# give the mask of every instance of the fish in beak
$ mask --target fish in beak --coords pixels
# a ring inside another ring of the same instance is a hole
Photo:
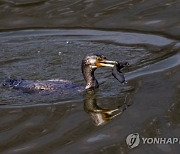
[[[124,73],[120,70],[127,66],[129,66],[129,63],[127,62],[117,62],[117,64],[113,67],[112,71],[112,75],[121,83],[126,83],[127,81],[125,79]]]
[[[127,66],[129,66],[129,63],[127,62],[123,62],[111,61],[104,59],[102,60],[97,63],[96,64],[97,67],[111,67],[112,69],[112,75],[121,83],[126,83],[126,81],[124,75],[124,73],[120,70]]]

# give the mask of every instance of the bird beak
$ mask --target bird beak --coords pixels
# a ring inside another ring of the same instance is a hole
[[[102,67],[113,67],[117,64],[119,63],[115,61],[104,60],[100,62],[99,61],[99,66]]]

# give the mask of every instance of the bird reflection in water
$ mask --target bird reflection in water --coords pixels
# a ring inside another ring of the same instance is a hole
[[[87,91],[85,94],[84,105],[84,109],[91,117],[93,121],[96,126],[100,126],[105,124],[109,122],[116,117],[120,115],[127,109],[129,105],[125,103],[121,106],[119,106],[113,109],[101,108],[103,107],[98,106],[96,99],[96,96],[95,91]]]

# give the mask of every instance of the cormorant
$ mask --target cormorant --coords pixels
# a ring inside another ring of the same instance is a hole
[[[86,83],[86,84],[85,88],[84,86],[75,84],[70,81],[64,80],[52,80],[40,81],[36,81],[20,79],[7,79],[3,84],[3,86],[9,87],[15,89],[20,89],[26,92],[34,92],[39,91],[37,92],[44,91],[52,91],[65,92],[65,93],[71,90],[75,90],[79,91],[91,89],[95,89],[99,87],[98,81],[96,79],[94,75],[94,73],[97,68],[104,67],[109,67],[113,68],[113,72],[112,73],[114,77],[122,83],[126,81],[125,80],[123,73],[119,70],[129,64],[126,62],[122,62],[120,63],[116,61],[111,61],[107,60],[105,56],[96,54],[90,54],[92,55],[87,55],[82,61],[81,70],[82,68],[82,73]]]

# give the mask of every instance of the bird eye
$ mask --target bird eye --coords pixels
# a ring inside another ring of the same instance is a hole
[[[98,57],[97,59],[98,61],[102,61],[104,59],[102,57]]]

